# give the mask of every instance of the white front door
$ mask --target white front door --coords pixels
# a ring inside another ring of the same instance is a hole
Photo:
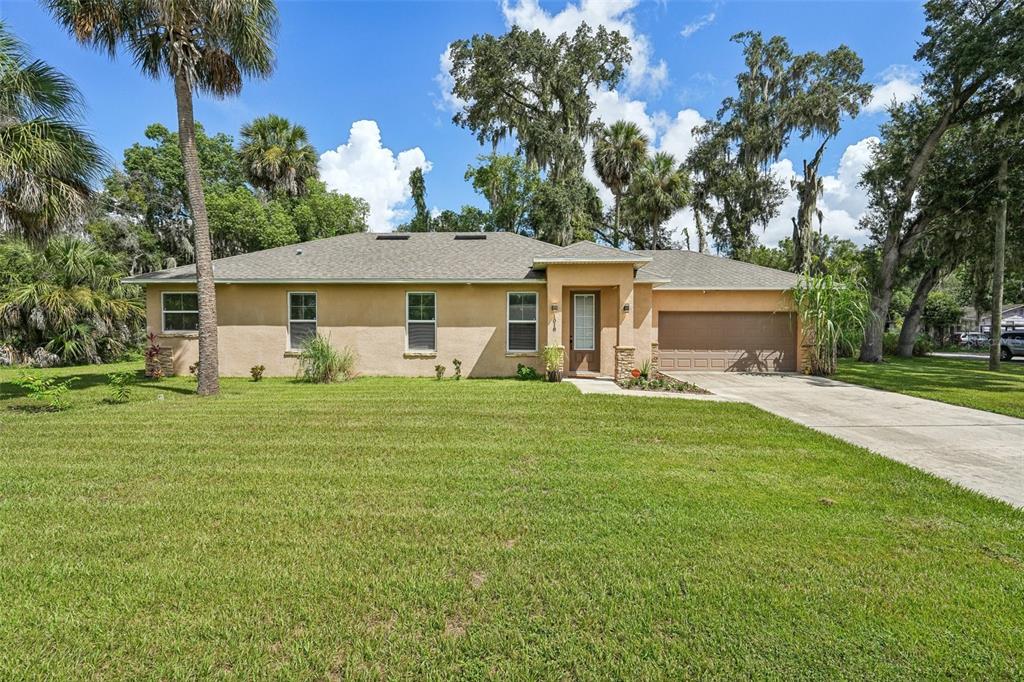
[[[597,304],[598,298],[595,293],[575,293],[573,297],[572,314],[572,328],[570,334],[571,349],[569,370],[575,372],[597,372],[599,368],[599,353],[597,347]]]

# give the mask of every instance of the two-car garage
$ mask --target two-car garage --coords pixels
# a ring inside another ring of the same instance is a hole
[[[694,312],[660,311],[658,329],[660,368],[666,371],[749,371],[753,372],[796,371],[797,337],[795,315],[787,312]]]
[[[653,288],[653,338],[658,344],[659,367],[666,371],[796,372],[801,366],[798,322],[792,292],[799,278],[793,273],[695,252],[674,250],[640,252],[651,258],[649,277],[660,275],[663,281]]]

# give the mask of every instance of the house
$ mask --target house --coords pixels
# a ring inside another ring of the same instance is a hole
[[[647,360],[663,370],[794,371],[802,365],[797,322],[791,290],[798,280],[794,274],[690,251],[625,251],[584,241],[561,247],[511,233],[357,233],[215,260],[220,371],[226,376],[246,376],[253,365],[264,364],[267,375],[295,376],[301,343],[318,332],[338,347],[350,346],[358,355],[357,369],[360,374],[431,376],[437,363],[448,365],[458,357],[467,376],[510,376],[520,362],[543,370],[540,350],[547,344],[565,347],[565,369],[568,374],[623,377]],[[182,374],[198,358],[198,312],[194,265],[129,277],[126,282],[146,286],[147,329],[157,336],[167,372]]]
[[[1002,307],[1001,328],[1004,332],[1013,330],[1024,329],[1024,304],[1007,304]],[[990,333],[992,324],[992,315],[990,313],[980,316],[978,327],[980,332]]]

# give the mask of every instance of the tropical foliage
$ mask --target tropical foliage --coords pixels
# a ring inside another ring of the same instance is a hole
[[[661,249],[670,247],[670,238],[665,229],[665,222],[689,202],[689,176],[685,169],[679,166],[672,155],[664,152],[660,152],[643,160],[630,184],[625,204],[627,220],[630,226],[630,240],[635,249]]]
[[[112,361],[139,344],[144,318],[140,289],[122,284],[123,266],[117,257],[88,242],[69,236],[52,238],[43,249],[36,248],[21,240],[10,240],[0,243],[0,335],[5,343],[27,355],[39,346],[56,355],[65,363],[99,362]]]
[[[210,225],[213,256],[218,258],[275,246],[367,230],[369,207],[365,200],[332,192],[317,177],[306,177],[304,190],[295,198],[284,192],[269,193],[251,188],[232,137],[224,133],[208,136],[201,124],[196,123],[196,141]],[[115,169],[104,180],[104,190],[96,195],[94,209],[85,226],[89,234],[107,250],[124,255],[131,274],[194,262],[191,234],[191,214],[177,134],[156,123],[144,131],[148,144],[136,143],[124,151],[122,169]]]
[[[55,18],[80,42],[104,52],[113,58],[120,48],[126,48],[144,74],[155,79],[169,77],[173,84],[177,111],[179,139],[192,223],[199,305],[199,357],[201,366],[197,391],[201,396],[219,393],[216,307],[210,231],[196,142],[193,95],[197,91],[220,97],[239,94],[244,77],[266,77],[273,69],[273,41],[277,25],[277,8],[273,0],[255,0],[251,2],[221,2],[214,0],[151,0],[147,2],[130,2],[122,0],[101,0],[85,3],[74,0],[47,0]]]
[[[25,48],[0,20],[0,232],[10,233],[38,244],[82,215],[89,193],[89,186],[104,166],[103,155],[91,137],[80,128],[76,120],[81,104],[81,94],[69,79],[44,62],[32,59]]]
[[[636,124],[628,121],[618,121],[608,126],[602,127],[596,134],[592,156],[592,161],[598,176],[614,197],[614,218],[610,239],[612,246],[619,247],[624,239],[621,221],[621,203],[623,196],[630,187],[633,178],[647,158],[648,139]]]
[[[809,369],[812,374],[829,376],[835,373],[840,351],[852,351],[859,342],[863,330],[866,294],[861,285],[829,275],[815,276],[805,272],[794,292],[802,329],[802,344],[809,354]]]
[[[238,153],[243,169],[250,184],[268,193],[279,193],[294,197],[303,194],[306,188],[306,180],[317,177],[317,156],[315,150],[308,140],[306,129],[300,125],[294,125],[281,116],[273,114],[258,118],[243,126],[240,132],[241,142]]]
[[[317,333],[309,338],[303,344],[299,357],[299,375],[306,381],[314,383],[329,383],[350,378],[353,374],[356,360],[356,356],[353,350],[347,347],[340,350],[332,345],[329,338]]]

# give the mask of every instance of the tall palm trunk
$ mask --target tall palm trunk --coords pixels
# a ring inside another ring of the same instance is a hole
[[[698,252],[703,254],[707,252],[707,248],[706,233],[702,223],[701,213],[695,209],[694,214],[695,224],[698,242]]]
[[[988,366],[990,371],[998,371],[1000,366],[1002,309],[1003,300],[1004,270],[1007,212],[1007,191],[1008,157],[1004,148],[997,175],[997,189],[1002,197],[995,211],[995,233],[993,259],[992,311],[990,338],[989,361]]]
[[[621,231],[620,214],[621,192],[616,192],[614,196],[614,201],[615,221],[613,237],[613,245],[615,248],[619,248],[621,243]]]
[[[176,74],[174,81],[178,121],[179,139],[194,230],[194,236],[199,314],[199,365],[197,394],[206,396],[219,393],[218,351],[216,301],[210,233],[195,138],[195,129],[191,88],[182,74]]]

